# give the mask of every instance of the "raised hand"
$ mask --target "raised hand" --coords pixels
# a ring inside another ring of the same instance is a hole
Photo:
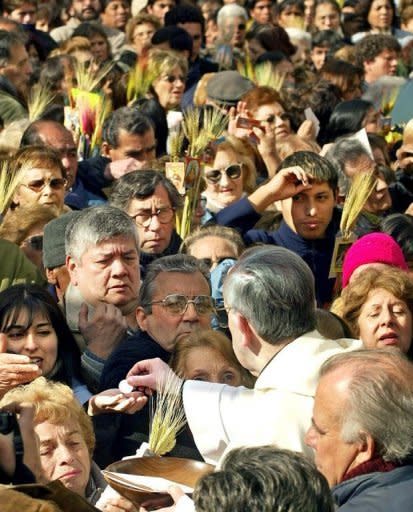
[[[79,314],[79,329],[87,344],[88,350],[103,359],[106,359],[123,338],[125,336],[127,328],[127,322],[120,309],[111,304],[99,303],[95,309],[92,316],[89,319],[89,312],[87,304],[82,303]]]
[[[7,335],[0,333],[0,398],[9,390],[17,386],[28,383],[43,374],[42,371],[36,364],[32,363],[29,357],[25,355],[11,354],[7,353]]]

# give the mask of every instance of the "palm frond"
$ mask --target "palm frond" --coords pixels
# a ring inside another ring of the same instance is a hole
[[[32,122],[38,120],[45,111],[48,105],[52,103],[55,97],[55,95],[51,92],[49,88],[37,84],[32,87],[28,97],[27,105],[28,103],[29,120]]]
[[[368,172],[363,172],[356,175],[353,180],[348,194],[345,201],[342,213],[340,228],[344,239],[349,238],[351,231],[367,200],[373,191],[377,181],[377,175],[375,171]]]
[[[174,447],[176,443],[176,437],[185,424],[186,420],[181,395],[181,382],[171,371],[165,379],[159,383],[158,392],[152,402],[151,421],[151,427],[149,437],[149,447],[152,452],[157,455],[163,455],[171,451]]]

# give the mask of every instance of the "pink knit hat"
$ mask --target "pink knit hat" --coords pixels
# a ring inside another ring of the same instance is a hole
[[[404,270],[409,270],[401,249],[395,240],[389,235],[385,233],[371,233],[362,237],[355,242],[346,253],[343,264],[342,287],[346,287],[354,271],[360,266],[371,263],[382,263],[400,268]]]

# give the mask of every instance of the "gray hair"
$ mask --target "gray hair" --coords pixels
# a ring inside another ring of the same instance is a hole
[[[6,67],[8,64],[11,57],[12,48],[16,46],[24,46],[25,42],[25,38],[23,32],[8,31],[4,30],[0,30],[0,68]]]
[[[338,174],[338,186],[340,195],[346,195],[350,187],[350,180],[345,171],[345,165],[351,162],[357,161],[361,156],[370,156],[365,147],[358,141],[354,139],[342,138],[332,145],[325,155],[325,158],[331,162],[336,169]]]
[[[377,446],[377,452],[386,461],[402,462],[413,455],[413,364],[400,352],[382,349],[380,350],[361,350],[336,355],[326,361],[322,366],[320,372],[320,377],[339,369],[346,367],[351,369],[351,379],[348,385],[348,396],[346,404],[341,412],[342,424],[341,436],[344,441],[349,443],[358,441],[367,433],[371,435]]]
[[[266,246],[246,250],[227,276],[224,283],[224,295],[225,305],[235,310],[245,317],[259,335],[268,343],[275,344],[281,341],[300,336],[314,329],[316,325],[314,279],[312,272],[305,262],[296,254],[282,247]]]
[[[221,8],[218,12],[217,19],[217,24],[220,29],[223,28],[224,23],[227,18],[239,17],[243,17],[248,22],[248,14],[245,8],[237,4],[227,4]]]
[[[68,224],[65,234],[65,245],[66,255],[80,261],[82,256],[88,248],[115,237],[125,237],[133,239],[136,245],[137,250],[139,250],[139,241],[137,227],[131,218],[123,211],[115,207],[107,205],[102,205],[91,208],[85,209]]]
[[[147,314],[151,313],[152,308],[149,302],[152,302],[156,287],[156,279],[159,274],[163,272],[167,273],[173,272],[177,273],[192,274],[199,272],[204,276],[211,290],[210,279],[210,273],[208,268],[202,260],[199,260],[192,256],[184,254],[176,254],[158,258],[147,267],[145,277],[140,288],[139,299],[139,303]]]

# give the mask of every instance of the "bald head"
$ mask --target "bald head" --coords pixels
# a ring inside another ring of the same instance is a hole
[[[78,162],[77,161],[77,148],[73,138],[72,133],[61,124],[55,121],[49,120],[39,120],[30,124],[23,134],[20,146],[23,147],[33,145],[42,145],[55,149],[60,155],[63,166],[65,168],[69,189],[74,183],[76,178]]]

